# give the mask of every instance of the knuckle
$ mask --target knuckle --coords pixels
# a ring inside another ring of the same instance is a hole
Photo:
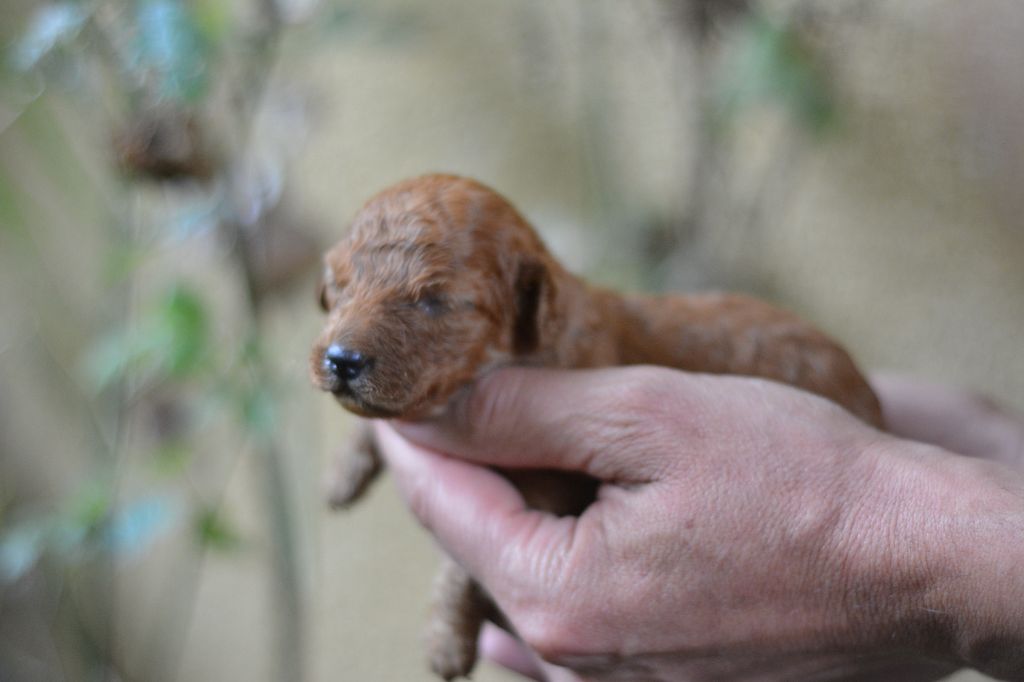
[[[642,417],[660,413],[677,401],[678,385],[681,375],[677,372],[656,367],[642,366],[628,369],[622,378],[622,382],[616,389],[616,398],[619,408],[632,415]]]
[[[635,367],[623,373],[609,396],[607,406],[595,410],[588,420],[591,432],[597,434],[604,450],[615,450],[620,453],[616,458],[624,480],[651,481],[663,478],[678,467],[677,449],[683,435],[690,436],[695,424],[699,424],[699,410],[695,409],[682,383],[689,379],[679,372],[652,367]]]

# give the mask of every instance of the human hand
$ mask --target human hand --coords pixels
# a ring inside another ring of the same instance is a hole
[[[432,449],[413,446],[387,427],[378,427],[380,443],[414,512],[437,536],[443,547],[486,587],[526,643],[544,659],[548,679],[647,680],[840,677],[880,679],[887,672],[901,679],[929,679],[971,662],[971,646],[992,616],[994,605],[975,598],[967,583],[986,574],[966,549],[986,537],[950,537],[965,509],[982,521],[999,514],[1021,527],[1023,483],[992,490],[993,472],[981,464],[894,439],[868,428],[829,402],[787,387],[755,379],[696,376],[651,367],[584,372],[504,371],[485,377],[444,422],[395,425],[405,436]],[[598,500],[578,518],[560,518],[526,509],[519,494],[503,477],[477,464],[580,470],[603,481]],[[1022,587],[1010,582],[1002,597]],[[478,464],[439,455],[445,451]]]
[[[988,398],[973,392],[892,374],[873,377],[871,382],[882,404],[885,421],[889,432],[899,437],[935,445],[959,454],[1003,463],[1016,468],[1024,468],[1024,417],[998,405]]]

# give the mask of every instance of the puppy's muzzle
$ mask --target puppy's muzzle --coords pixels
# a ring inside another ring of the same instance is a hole
[[[322,364],[325,373],[331,380],[332,384],[331,388],[332,392],[342,391],[350,388],[350,385],[372,369],[373,359],[358,351],[344,347],[338,344],[332,344],[325,351]]]

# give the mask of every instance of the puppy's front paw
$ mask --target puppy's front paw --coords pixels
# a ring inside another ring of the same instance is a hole
[[[327,482],[326,489],[326,500],[330,508],[335,511],[347,509],[360,499],[370,483],[364,480],[359,480],[339,474],[331,477]]]
[[[462,677],[468,678],[475,665],[477,657],[477,643],[475,637],[468,637],[450,631],[445,633],[432,633],[427,645],[429,661],[431,669],[435,674],[447,681]]]
[[[372,432],[367,423],[361,423],[356,437],[350,450],[335,457],[327,480],[325,492],[329,506],[335,510],[347,508],[359,500],[380,473],[382,468],[382,461],[373,438]]]

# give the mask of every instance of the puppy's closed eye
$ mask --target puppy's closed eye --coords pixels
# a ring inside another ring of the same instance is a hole
[[[446,298],[441,294],[434,292],[430,292],[423,295],[416,300],[414,305],[416,309],[431,317],[437,317],[448,310],[448,303]]]

